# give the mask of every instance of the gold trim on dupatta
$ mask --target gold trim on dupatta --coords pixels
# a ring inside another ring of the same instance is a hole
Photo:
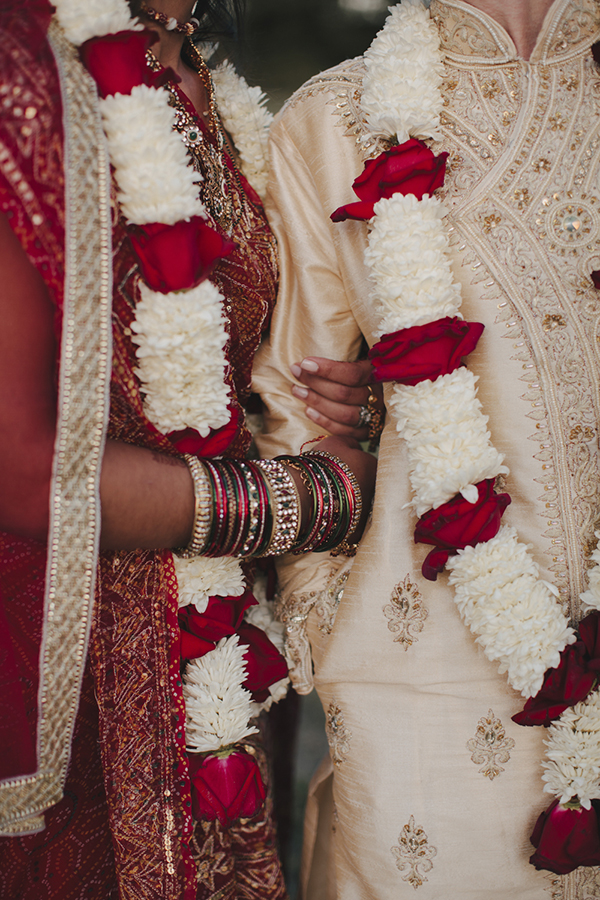
[[[111,315],[112,273],[110,171],[95,86],[55,19],[47,34],[56,62],[62,93],[65,161],[66,265],[57,427],[50,504],[50,518],[38,705],[37,771],[32,775],[13,778],[0,784],[0,835],[31,834],[44,828],[43,812],[62,798],[89,639],[94,593],[100,529],[99,479],[108,421],[111,366]]]

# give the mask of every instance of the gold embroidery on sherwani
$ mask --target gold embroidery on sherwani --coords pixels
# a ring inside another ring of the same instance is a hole
[[[422,597],[415,583],[410,580],[410,575],[407,575],[403,581],[396,585],[392,593],[390,604],[386,605],[382,610],[388,619],[388,630],[394,634],[394,642],[399,642],[405,651],[418,640],[418,636],[423,629],[425,621],[429,613],[423,602]]]
[[[346,726],[344,716],[342,711],[335,700],[330,703],[326,717],[326,732],[330,748],[330,752],[332,761],[335,766],[339,767],[346,759],[350,749],[350,740],[353,736]]]
[[[346,582],[350,573],[348,568],[337,577],[334,578],[325,590],[321,593],[315,606],[315,610],[320,620],[318,626],[319,630],[325,634],[331,634],[339,606],[342,599]]]
[[[470,739],[466,745],[471,754],[471,759],[475,764],[480,766],[479,773],[492,780],[505,771],[501,763],[507,763],[510,759],[510,750],[514,748],[515,742],[512,738],[508,738],[501,720],[495,716],[491,708],[487,715],[479,720],[474,738]]]
[[[585,588],[587,556],[600,504],[600,468],[597,449],[598,433],[600,302],[589,273],[600,266],[600,122],[597,113],[600,73],[588,50],[591,33],[597,26],[597,4],[592,0],[565,3],[556,10],[556,22],[535,52],[532,80],[523,78],[524,62],[510,57],[502,34],[479,12],[464,16],[464,9],[432,0],[432,11],[440,24],[448,80],[457,84],[442,118],[443,138],[433,146],[463,160],[460,168],[451,168],[442,193],[448,203],[451,241],[461,255],[462,266],[472,271],[472,283],[481,285],[482,302],[494,302],[498,309],[496,324],[510,343],[511,359],[521,363],[525,391],[520,397],[528,406],[538,471],[532,476],[541,489],[537,498],[549,569],[568,613],[579,619],[579,595]],[[490,68],[490,59],[502,63]]]
[[[600,895],[600,867],[580,867],[568,875],[564,876],[552,875],[549,889],[552,900],[597,900]]]
[[[426,834],[421,826],[416,826],[414,816],[411,815],[408,823],[403,829],[398,839],[399,845],[391,848],[398,869],[402,874],[402,879],[417,889],[428,881],[426,874],[432,870],[433,866],[432,860],[437,854],[437,849],[430,844]]]

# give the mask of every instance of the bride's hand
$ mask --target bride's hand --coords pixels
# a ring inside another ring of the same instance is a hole
[[[359,441],[367,441],[370,436],[369,422],[374,412],[379,412],[382,423],[384,414],[383,393],[381,384],[370,384],[373,370],[370,361],[343,362],[317,357],[307,357],[299,363],[291,366],[292,375],[301,383],[292,387],[292,394],[305,403],[307,417],[331,434],[353,438]]]

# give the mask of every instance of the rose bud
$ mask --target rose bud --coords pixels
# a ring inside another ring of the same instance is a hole
[[[244,750],[237,750],[205,757],[198,754],[188,753],[192,791],[192,811],[195,819],[219,820],[225,827],[238,818],[252,818],[261,808],[267,795],[256,760]]]
[[[245,611],[257,603],[251,592],[247,590],[239,597],[210,597],[205,613],[199,613],[194,606],[188,605],[179,611],[179,623],[181,629],[206,641],[210,641],[215,644],[223,638],[228,637],[236,633],[242,622]]]
[[[530,840],[537,850],[530,858],[530,862],[537,870],[547,870],[560,875],[566,874],[581,866],[600,866],[600,837],[597,812],[599,804],[594,800],[590,809],[562,807],[557,798],[538,819]]]
[[[146,52],[158,39],[157,35],[150,30],[136,31],[128,31],[92,38],[81,45],[79,52],[82,63],[96,81],[100,97],[104,98],[117,93],[126,95],[130,94],[133,87],[142,84],[159,88],[168,81],[176,83],[182,80],[170,67],[153,73],[146,60]]]
[[[182,220],[172,225],[158,223],[130,226],[129,236],[139,263],[142,277],[150,289],[163,293],[192,289],[208,277],[217,262],[230,254],[234,247],[233,243],[223,237],[207,225],[201,217],[195,216],[188,220]]]

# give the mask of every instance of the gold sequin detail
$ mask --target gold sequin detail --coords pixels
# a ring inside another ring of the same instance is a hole
[[[332,701],[327,711],[326,720],[326,732],[330,748],[331,759],[334,765],[338,768],[346,760],[350,747],[351,732],[347,729],[343,713],[341,709],[335,701]]]

